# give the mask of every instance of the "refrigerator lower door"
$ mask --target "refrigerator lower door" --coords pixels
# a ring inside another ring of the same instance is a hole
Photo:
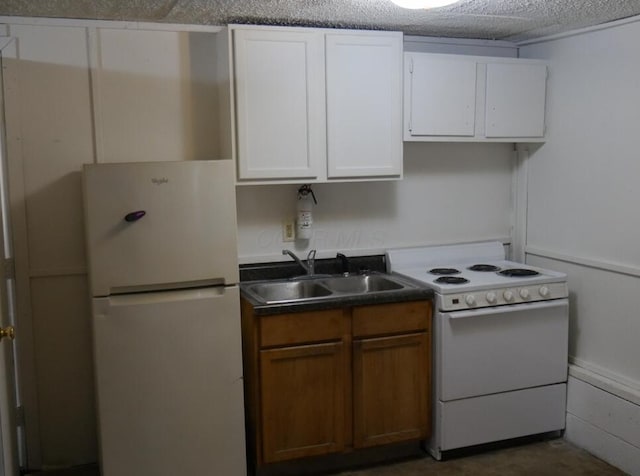
[[[237,286],[126,295],[93,299],[93,325],[102,476],[246,475],[239,290]]]

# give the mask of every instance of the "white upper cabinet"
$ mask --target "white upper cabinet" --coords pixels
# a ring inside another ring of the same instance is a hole
[[[486,68],[486,137],[544,137],[544,121],[547,67],[543,64],[487,63]]]
[[[394,32],[361,31],[236,25],[231,27],[233,42],[233,59],[238,175],[237,183],[306,183],[371,179],[399,179],[402,174],[402,34]]]
[[[543,61],[532,60],[423,53],[405,53],[404,104],[404,141],[470,141],[535,142],[544,140],[544,127],[547,67]]]
[[[317,32],[252,29],[233,29],[237,131],[238,179],[298,178],[313,181],[321,175],[326,156],[324,90],[324,55],[323,36]]]
[[[402,34],[341,34],[327,33],[326,38],[327,154],[327,172],[329,178],[400,176],[402,168]]]
[[[435,55],[408,56],[407,86],[411,92],[406,96],[410,99],[409,108],[408,129],[411,135],[444,136],[460,136],[473,137],[475,133],[477,67],[475,61],[463,61],[454,57],[441,58]]]

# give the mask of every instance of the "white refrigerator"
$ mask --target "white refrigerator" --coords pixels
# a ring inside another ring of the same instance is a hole
[[[234,172],[232,160],[144,163],[85,164],[83,171],[86,235],[91,293],[101,476],[246,475],[241,338],[237,256]]]

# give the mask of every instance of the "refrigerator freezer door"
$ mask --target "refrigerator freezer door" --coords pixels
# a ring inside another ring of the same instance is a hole
[[[214,284],[232,284],[238,282],[235,195],[233,162],[229,160],[144,163],[121,163],[85,165],[83,171],[87,244],[90,261],[90,279],[93,296],[104,296],[115,293]]]
[[[246,475],[239,293],[237,286],[126,295],[93,300],[94,337],[102,470],[102,476]]]

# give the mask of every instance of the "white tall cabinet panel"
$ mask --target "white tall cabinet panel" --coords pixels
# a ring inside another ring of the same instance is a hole
[[[315,179],[320,172],[326,152],[323,65],[324,49],[322,33],[315,31],[295,31],[248,29],[238,29],[233,31],[234,45],[238,153],[238,179],[299,178]]]
[[[402,35],[398,33],[376,33],[372,35],[327,33],[326,38],[327,154],[327,178],[362,176],[385,176],[402,174],[402,83],[401,78],[402,64]]]
[[[37,378],[38,404],[38,416],[43,465],[65,465],[88,464],[96,461],[97,449],[95,403],[90,311],[88,296],[89,292],[86,277],[82,274],[61,276],[45,276],[32,279],[30,287],[33,316],[33,344],[36,350],[35,367]],[[29,438],[27,442],[28,457],[31,465],[32,457],[29,453],[37,449]],[[29,419],[34,418],[33,409],[28,406],[24,410]],[[27,425],[27,432],[32,429]]]
[[[16,50],[3,56],[3,67],[8,169],[16,274],[19,383],[24,414],[28,466],[85,464],[95,461],[96,453],[92,382],[89,329],[86,325],[86,288],[82,274],[85,264],[81,197],[80,166],[94,158],[87,30],[82,27],[13,24],[8,26],[8,34],[15,39]]]
[[[131,30],[102,28],[96,31],[96,44],[98,63],[95,74],[97,86],[94,97],[99,124],[97,139],[98,161],[108,162],[195,160],[219,159],[217,133],[220,126],[217,116],[215,55],[216,33],[194,32]]]
[[[490,63],[486,65],[487,70],[486,99],[486,128],[485,132],[487,137],[540,137],[544,136],[546,81],[547,67],[543,64]]]
[[[18,136],[22,163],[23,183],[25,188],[26,216],[28,229],[29,267],[38,274],[80,268],[85,264],[83,245],[80,177],[78,172],[82,164],[93,160],[93,154],[90,78],[88,72],[88,52],[85,29],[81,28],[20,25],[11,27],[10,34],[17,38],[17,58],[5,60],[6,72],[15,79],[16,87],[9,91],[7,97],[7,122],[10,141]]]
[[[477,66],[474,61],[434,55],[407,55],[405,86],[411,93],[406,96],[411,99],[407,105],[408,117],[407,129],[410,136],[474,136],[475,130]]]

